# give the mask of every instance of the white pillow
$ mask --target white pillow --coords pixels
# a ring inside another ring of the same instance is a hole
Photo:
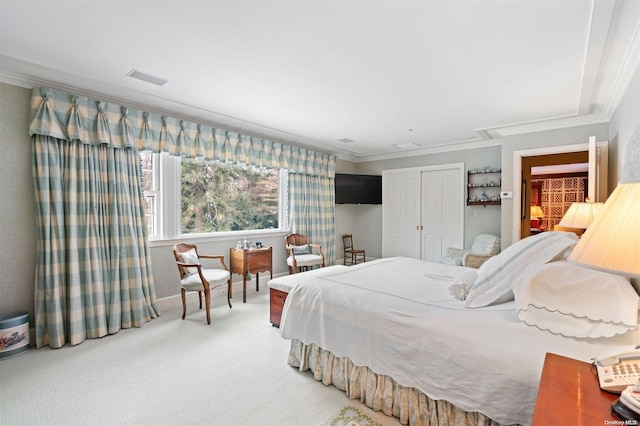
[[[627,278],[609,273],[593,270],[564,261],[559,261],[544,265],[517,280],[513,289],[516,302],[518,318],[526,324],[553,333],[569,337],[586,338],[609,337],[635,329],[637,324],[639,297]]]
[[[526,268],[534,268],[544,264],[564,253],[566,249],[574,247],[578,240],[577,236],[571,232],[552,231],[539,234],[525,238],[509,246],[497,255],[490,258],[478,268],[478,277],[465,301],[464,306],[468,308],[477,308],[513,300],[512,284],[517,276],[523,273]]]
[[[197,254],[196,249],[192,249],[178,254],[181,263],[196,264],[200,264]],[[184,267],[183,269],[184,273],[183,278],[192,275],[199,273],[197,267]]]

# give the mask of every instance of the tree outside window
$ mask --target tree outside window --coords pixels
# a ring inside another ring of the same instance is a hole
[[[261,169],[248,166],[233,165],[183,158],[181,165],[181,230],[182,234],[253,230],[278,229],[279,198],[279,170]]]

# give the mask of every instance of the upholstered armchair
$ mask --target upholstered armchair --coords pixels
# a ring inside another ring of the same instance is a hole
[[[183,307],[182,319],[184,320],[186,315],[186,291],[197,291],[199,299],[199,308],[202,309],[202,295],[204,292],[205,300],[207,325],[211,323],[210,314],[210,307],[211,291],[217,288],[227,286],[227,301],[230,308],[232,307],[230,299],[231,297],[231,274],[224,261],[224,255],[199,255],[196,245],[182,243],[178,243],[173,246],[173,253],[177,265],[180,278],[182,303]],[[205,269],[199,259],[217,259],[219,266],[209,269]]]
[[[302,271],[312,269],[314,266],[325,267],[325,260],[321,245],[309,243],[308,237],[306,235],[298,234],[290,234],[285,237],[286,248],[288,252],[287,262],[289,270],[289,274],[294,274],[302,270]],[[312,250],[316,250],[317,254],[312,252]]]
[[[501,248],[501,241],[499,237],[488,234],[480,234],[476,236],[470,249],[460,249],[451,247],[447,249],[447,255],[439,258],[439,262],[447,264],[457,265],[475,268],[479,268],[486,260],[500,252]]]

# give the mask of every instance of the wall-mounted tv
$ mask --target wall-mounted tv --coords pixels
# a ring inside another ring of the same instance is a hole
[[[335,204],[382,204],[382,176],[374,175],[350,174],[335,174]]]

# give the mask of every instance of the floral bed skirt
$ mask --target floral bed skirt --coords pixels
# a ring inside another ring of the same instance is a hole
[[[466,412],[443,400],[433,400],[417,389],[401,386],[388,376],[376,374],[367,367],[355,366],[348,357],[338,357],[314,344],[306,345],[297,340],[292,340],[288,361],[289,365],[296,367],[301,371],[311,370],[315,380],[345,391],[349,399],[358,399],[372,409],[397,418],[404,425],[418,426],[435,425],[441,426],[460,425],[499,426],[500,424],[477,412]]]

